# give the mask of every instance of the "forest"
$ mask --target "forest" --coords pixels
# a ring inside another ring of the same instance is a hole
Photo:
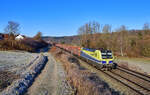
[[[83,47],[98,49],[108,49],[113,51],[115,55],[120,56],[137,57],[150,57],[150,30],[149,23],[145,23],[142,28],[141,30],[128,30],[126,26],[123,25],[121,26],[117,29],[112,31],[112,29],[111,25],[107,24],[102,26],[98,22],[92,21],[94,22],[89,22],[82,26],[78,29],[78,34],[80,37],[80,42],[81,43],[77,44]]]

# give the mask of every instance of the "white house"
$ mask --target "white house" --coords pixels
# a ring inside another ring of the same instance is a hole
[[[17,40],[23,40],[25,38],[21,35],[19,35],[14,39]]]

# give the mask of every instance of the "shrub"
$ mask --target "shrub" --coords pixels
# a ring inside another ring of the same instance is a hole
[[[141,53],[141,55],[146,57],[150,57],[150,43],[149,45],[150,39],[148,40],[142,40],[140,43],[141,47],[140,45]]]
[[[20,41],[12,40],[3,40],[1,41],[0,42],[0,50],[22,50],[29,51],[29,52],[33,51],[33,48],[25,44]]]

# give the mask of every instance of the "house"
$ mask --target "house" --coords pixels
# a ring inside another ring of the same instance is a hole
[[[20,35],[19,35],[15,37],[15,40],[23,40],[24,38],[24,36]]]
[[[6,34],[0,33],[0,40],[7,40],[12,36],[10,34]],[[27,37],[24,35],[14,35],[16,41],[17,40],[22,40],[23,39]]]

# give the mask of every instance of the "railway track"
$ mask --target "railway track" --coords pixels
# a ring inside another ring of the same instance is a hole
[[[110,77],[120,83],[131,89],[140,95],[144,95],[142,92],[136,89],[123,81],[121,81],[123,80],[117,77],[113,75],[115,74],[111,74],[107,72],[100,70],[102,72],[106,75]]]
[[[139,91],[140,92],[142,93],[140,94],[146,95],[150,95],[150,77],[141,73],[128,69],[126,69],[122,67],[118,66],[119,67],[115,70],[110,71],[109,73],[111,73],[115,76],[119,77],[120,79],[121,77],[124,82],[125,80],[125,83],[129,85],[133,88]]]
[[[150,76],[144,74],[128,69],[118,66],[117,69],[109,71],[104,71],[100,69],[96,68],[98,70],[106,75],[122,84],[127,87],[131,89],[137,93],[137,94],[142,95],[150,95]],[[84,60],[78,56],[74,56],[78,58],[79,58],[83,61],[91,65],[91,63],[90,63],[85,60]],[[71,52],[67,51],[68,52],[70,53]],[[93,67],[94,69],[94,66]]]
[[[103,73],[107,76],[115,80],[120,83],[129,88],[137,93],[137,95],[150,95],[150,78],[145,75],[141,75],[137,73],[133,74],[133,71],[132,73],[126,70],[127,69],[123,70],[119,68],[118,70],[118,68],[114,70],[110,71],[104,71],[97,68],[96,68],[97,70]],[[87,62],[86,63],[90,65],[92,65]],[[94,68],[93,65],[92,67]]]
[[[126,69],[122,67],[119,66],[117,69],[109,71],[104,71],[97,68],[95,69],[97,69],[101,72],[113,79],[124,85],[129,88],[136,92],[137,94],[142,95],[150,95],[150,77],[141,73],[135,71],[129,70],[131,69]],[[89,64],[88,61],[87,63]]]
[[[133,90],[140,95],[150,95],[150,77],[141,73],[135,71],[129,70],[131,69],[126,69],[122,67],[118,66],[118,68],[114,70],[110,71],[104,71],[97,68],[99,71],[103,72],[103,73],[111,78],[112,78],[121,83],[127,87]]]
[[[138,94],[143,95],[150,95],[150,88],[149,90],[150,86],[150,83],[140,78],[136,78],[136,76],[131,75],[133,76],[125,74],[122,73],[124,72],[120,73],[117,71],[107,71],[104,73],[106,73],[116,78],[117,80],[118,82],[118,80],[122,82],[120,83],[127,84],[124,86],[126,86],[137,92]]]
[[[148,81],[149,83],[150,81],[150,76],[147,75],[139,72],[137,72],[133,70],[119,66],[116,68],[125,72],[129,73],[141,78]],[[143,77],[144,77],[145,78],[143,78]]]

